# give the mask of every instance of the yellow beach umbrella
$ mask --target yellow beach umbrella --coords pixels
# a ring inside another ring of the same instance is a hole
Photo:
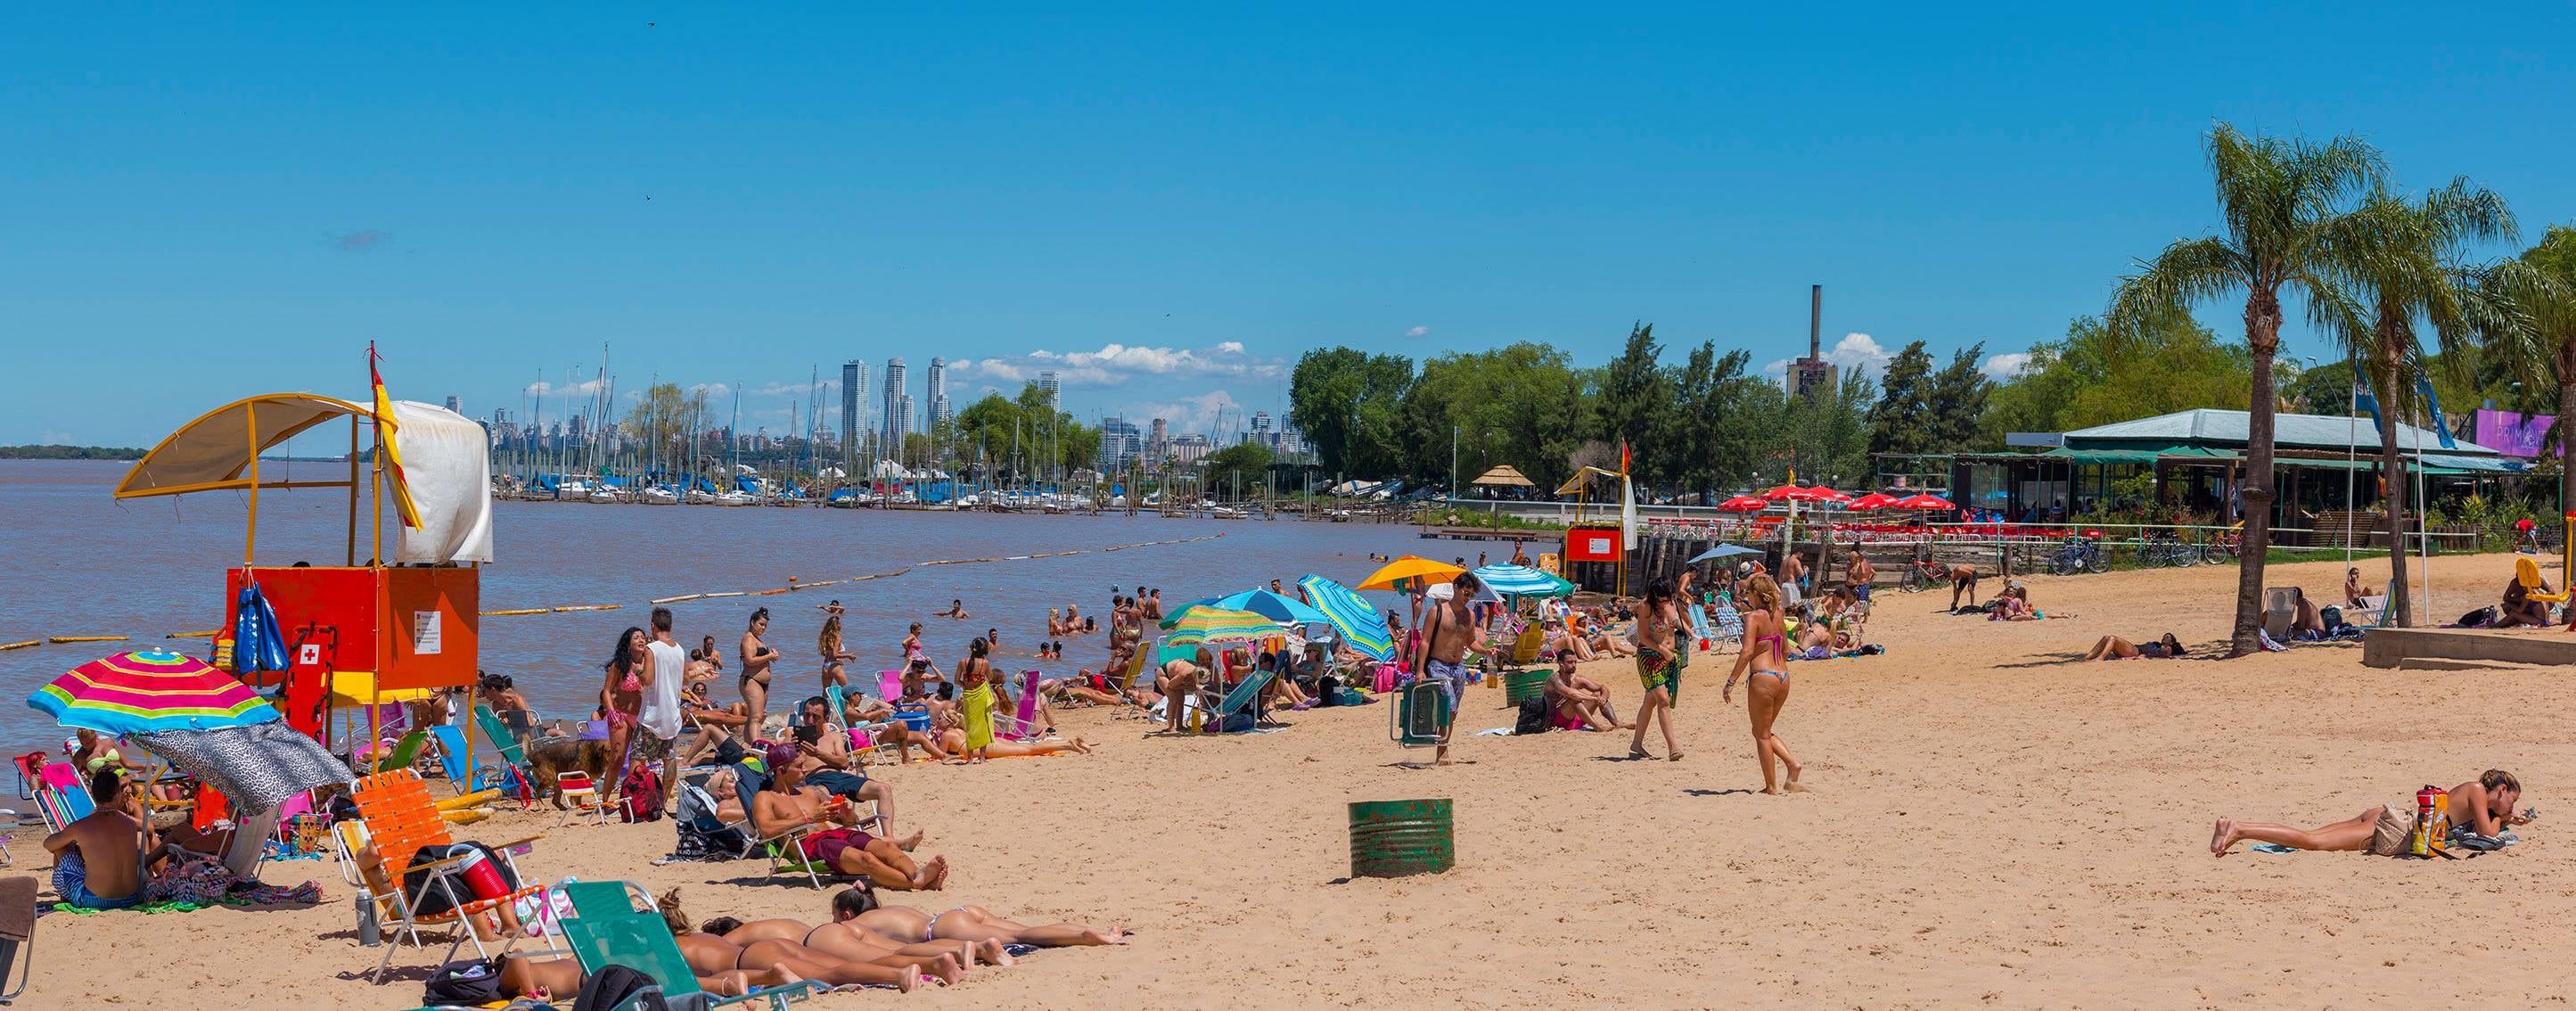
[[[1466,570],[1458,566],[1407,554],[1378,570],[1355,587],[1359,590],[1405,591],[1420,586],[1449,581]]]

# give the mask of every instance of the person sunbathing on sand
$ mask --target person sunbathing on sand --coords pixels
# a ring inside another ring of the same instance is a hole
[[[891,985],[906,993],[917,987],[924,970],[917,964],[883,965],[868,961],[850,961],[780,941],[762,941],[749,945],[737,944],[721,936],[691,929],[687,917],[678,909],[676,888],[656,901],[657,910],[692,971],[705,980],[733,971],[790,982],[811,978],[834,985]]]
[[[2350,819],[2309,830],[2271,823],[2242,823],[2223,817],[2216,821],[2210,848],[2213,856],[2224,856],[2239,841],[2263,842],[2307,851],[2363,851],[2373,855],[2394,856],[2407,852],[2417,815],[2412,801],[2402,801],[2368,809]],[[2528,823],[2530,819],[2512,811],[2522,793],[2517,779],[2509,771],[2490,769],[2474,780],[2460,784],[2448,792],[2446,814],[2453,825],[2486,836],[2496,836],[2504,827]]]
[[[832,901],[833,922],[863,927],[883,937],[900,942],[922,943],[936,939],[998,942],[1044,948],[1119,945],[1126,944],[1126,933],[1116,928],[1100,929],[1067,922],[1034,927],[1004,919],[979,906],[962,906],[934,915],[912,907],[878,905],[873,889],[861,884],[836,893]]]
[[[2137,645],[2116,635],[2104,635],[2083,658],[2088,661],[2134,659],[2138,658],[2159,659],[2184,658],[2186,651],[2174,634],[2167,632],[2157,641]]]
[[[754,827],[763,838],[799,825],[833,826],[798,839],[803,857],[823,863],[846,875],[867,877],[880,886],[901,890],[939,890],[949,870],[944,856],[917,865],[895,840],[881,838],[857,829],[855,814],[847,800],[836,800],[820,787],[806,785],[797,747],[775,744],[764,757],[773,777],[749,806]]]
[[[674,887],[656,900],[656,907],[696,971],[707,971],[721,964],[740,964],[746,951],[764,942],[783,942],[811,950],[805,952],[770,950],[805,962],[853,964],[849,975],[878,978],[858,981],[895,985],[908,974],[925,975],[945,984],[961,981],[978,959],[995,964],[1012,964],[999,942],[986,946],[968,942],[904,944],[855,927],[813,927],[787,918],[746,921],[728,915],[711,919],[692,930]]]
[[[579,993],[587,978],[576,959],[560,955],[540,961],[536,953],[512,953],[494,957],[487,968],[497,974],[501,997],[542,1000],[569,1000]],[[756,971],[729,969],[695,976],[700,989],[712,994],[729,997],[743,996],[757,988],[790,985],[802,981],[802,977],[780,967]],[[916,983],[900,987],[907,992],[917,985],[918,970],[914,971]],[[699,972],[693,959],[693,972]]]

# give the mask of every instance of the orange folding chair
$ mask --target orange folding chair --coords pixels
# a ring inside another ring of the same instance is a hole
[[[472,941],[480,958],[491,956],[468,918],[545,892],[543,884],[531,882],[516,866],[511,854],[542,835],[490,846],[520,884],[506,896],[477,897],[466,881],[466,867],[480,855],[458,856],[416,865],[412,861],[423,848],[453,844],[446,823],[428,789],[415,771],[405,767],[363,777],[353,784],[352,794],[365,824],[366,837],[349,851],[363,889],[376,908],[388,934],[385,953],[372,979],[379,981],[403,941],[422,948],[420,930],[445,928],[456,936],[442,962],[453,960],[458,949]],[[369,877],[360,851],[372,849],[379,874]],[[443,911],[421,912],[423,901],[434,896],[442,900]],[[549,937],[552,917],[541,915],[534,918]],[[403,882],[419,874],[418,885],[406,889]]]

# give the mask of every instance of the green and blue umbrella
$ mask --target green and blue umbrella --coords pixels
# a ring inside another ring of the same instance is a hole
[[[1314,608],[1322,612],[1343,642],[1359,653],[1381,662],[1393,661],[1395,653],[1392,637],[1381,615],[1372,604],[1353,590],[1320,575],[1308,574],[1298,581]]]
[[[1253,643],[1285,634],[1277,621],[1258,613],[1207,606],[1194,606],[1184,610],[1171,625],[1173,632],[1166,640],[1167,645],[1217,645]]]
[[[1500,597],[1566,597],[1574,593],[1574,586],[1568,581],[1534,568],[1506,563],[1498,563],[1471,570],[1486,590]]]

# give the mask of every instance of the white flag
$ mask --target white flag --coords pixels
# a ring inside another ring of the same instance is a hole
[[[1622,492],[1621,519],[1623,530],[1623,547],[1632,552],[1638,549],[1640,542],[1640,528],[1633,482],[1628,476],[1622,474]]]

